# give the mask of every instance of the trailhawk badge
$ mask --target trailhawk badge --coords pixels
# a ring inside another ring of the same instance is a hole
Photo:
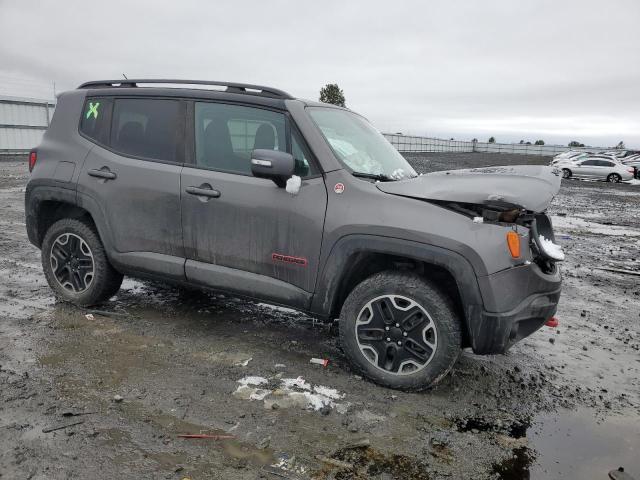
[[[344,192],[345,188],[345,187],[343,183],[336,183],[334,187],[334,192],[337,194],[341,194]]]

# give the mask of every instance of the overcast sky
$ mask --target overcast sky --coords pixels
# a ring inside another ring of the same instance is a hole
[[[231,1],[58,1],[0,0],[0,95],[51,97],[54,80],[58,92],[92,79],[131,77],[209,79],[255,83],[279,87],[298,97],[316,99],[323,84],[337,82],[344,91],[348,107],[368,117],[382,131],[485,140],[492,134],[499,141],[537,140],[566,144],[572,138],[593,145],[610,146],[623,139],[628,146],[640,147],[640,0],[516,1],[512,0],[456,1],[235,0]]]

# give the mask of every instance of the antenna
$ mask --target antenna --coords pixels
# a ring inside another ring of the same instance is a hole
[[[124,79],[128,79],[128,78],[123,72],[122,74],[124,78]]]

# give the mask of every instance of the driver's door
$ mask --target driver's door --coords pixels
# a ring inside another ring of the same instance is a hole
[[[184,167],[181,177],[181,199],[183,234],[186,256],[186,276],[190,281],[255,297],[266,297],[277,302],[305,307],[314,289],[322,240],[327,194],[323,179],[314,165],[302,140],[296,132],[292,140],[290,121],[284,112],[245,106],[205,102],[194,102],[194,164]],[[271,180],[252,177],[250,167],[251,151],[256,148],[293,151],[303,182],[297,195],[290,194]]]

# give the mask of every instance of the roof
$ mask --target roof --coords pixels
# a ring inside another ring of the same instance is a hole
[[[183,98],[227,99],[235,101],[258,104],[282,108],[285,100],[299,100],[307,106],[318,106],[348,110],[342,107],[315,101],[299,99],[286,92],[273,87],[233,82],[195,80],[161,79],[120,79],[116,80],[99,80],[86,82],[80,85],[77,89],[90,90],[90,95],[113,96],[123,95],[176,97]],[[206,87],[226,87],[223,89]]]

